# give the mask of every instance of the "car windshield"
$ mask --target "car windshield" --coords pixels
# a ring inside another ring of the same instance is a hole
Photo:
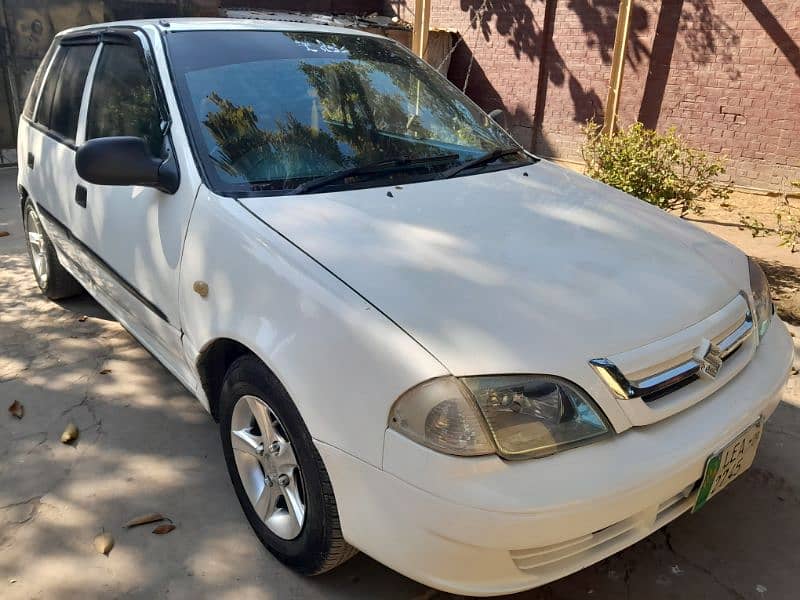
[[[438,73],[398,44],[386,38],[335,33],[270,31],[194,31],[168,33],[167,40],[170,64],[183,111],[210,186],[226,193],[246,192],[287,193],[293,190],[377,185],[438,178],[445,171],[462,174],[509,167],[532,161],[524,152],[500,152],[519,147],[505,131]],[[462,171],[453,168],[493,152],[499,155]]]

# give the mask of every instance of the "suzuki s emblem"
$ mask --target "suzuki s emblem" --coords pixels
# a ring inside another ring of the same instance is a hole
[[[720,348],[706,339],[694,352],[693,357],[699,364],[700,367],[699,372],[700,376],[712,379],[716,378],[722,365],[722,354]]]

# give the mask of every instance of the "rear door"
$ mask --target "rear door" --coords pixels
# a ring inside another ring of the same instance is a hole
[[[37,149],[41,149],[41,141],[38,136],[44,135],[32,125],[42,85],[49,70],[50,64],[59,47],[59,41],[55,40],[51,45],[39,65],[33,80],[25,102],[18,126],[17,146],[18,164],[18,183],[30,193],[35,196],[39,193],[34,193],[33,188],[39,185],[34,173],[35,162],[34,157],[34,145]]]
[[[125,315],[119,315],[160,358],[178,370],[186,367],[181,348],[178,295],[178,275],[183,241],[196,191],[187,178],[182,176],[179,190],[173,195],[142,186],[113,186],[95,185],[80,179],[77,192],[84,196],[73,231],[90,257],[93,270],[92,277]],[[154,156],[166,157],[173,150],[169,131],[171,118],[149,43],[145,35],[128,30],[104,33],[86,102],[85,133],[80,141],[113,136],[136,136],[144,139]]]
[[[23,150],[26,156],[20,157],[21,168],[27,171],[28,192],[38,206],[48,225],[48,231],[63,251],[63,244],[59,244],[60,234],[72,227],[75,216],[74,195],[77,179],[74,163],[81,105],[87,79],[97,48],[96,43],[82,43],[72,44],[62,40],[57,46],[53,59],[49,64],[27,134],[27,143]]]

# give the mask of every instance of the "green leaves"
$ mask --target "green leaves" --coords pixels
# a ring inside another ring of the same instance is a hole
[[[677,210],[683,218],[690,210],[701,213],[703,201],[725,201],[731,193],[731,184],[722,184],[716,181],[725,171],[723,163],[710,157],[703,152],[688,147],[672,127],[665,133],[647,129],[643,124],[637,122],[611,136],[602,135],[600,124],[590,121],[584,128],[586,140],[582,148],[582,154],[586,164],[586,174],[665,210]]]

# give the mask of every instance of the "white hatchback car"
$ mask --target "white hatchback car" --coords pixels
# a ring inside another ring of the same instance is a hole
[[[257,536],[280,560],[303,574],[322,573],[349,558],[357,548],[413,579],[460,594],[489,595],[531,588],[580,569],[633,543],[686,511],[698,509],[752,463],[765,421],[776,407],[792,361],[792,341],[774,311],[762,270],[734,247],[627,195],[526,153],[480,109],[428,66],[390,39],[345,29],[283,22],[215,20],[117,22],[59,33],[35,78],[19,127],[19,188],[34,274],[45,296],[57,299],[87,289],[218,418],[224,454],[237,496]]]

